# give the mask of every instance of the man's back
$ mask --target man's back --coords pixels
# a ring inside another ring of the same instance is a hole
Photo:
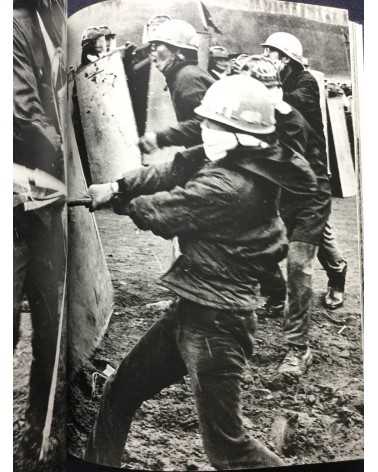
[[[314,130],[324,139],[324,130],[320,104],[320,97],[319,88],[316,80],[310,72],[296,68],[283,82],[284,100],[299,111]]]

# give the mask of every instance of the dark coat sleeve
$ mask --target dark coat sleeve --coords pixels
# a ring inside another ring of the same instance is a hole
[[[285,101],[294,107],[301,111],[305,109],[307,113],[311,114],[313,111],[317,111],[319,108],[319,103],[320,97],[318,85],[315,78],[312,77],[310,73],[304,73],[298,80],[295,89],[288,92],[284,92],[283,99]]]
[[[201,103],[202,99],[210,85],[213,83],[210,76],[208,77],[199,75],[189,77],[180,81],[177,88],[173,94],[173,100],[178,120],[178,125],[170,127],[162,131],[157,133],[157,142],[159,147],[174,146],[182,146],[189,147],[198,145],[202,143],[200,124],[202,119],[193,112]]]
[[[278,134],[281,144],[292,149],[296,152],[305,157],[309,138],[308,129],[301,115],[296,110],[292,110],[289,114],[285,115],[278,113],[276,115],[278,127]]]
[[[202,143],[201,131],[200,127],[201,119],[198,117],[193,119],[182,122],[163,131],[157,133],[157,143],[159,148],[171,146],[182,146],[189,147],[198,145]]]
[[[214,171],[209,175],[200,174],[189,182],[183,187],[176,187],[169,192],[165,191],[148,196],[143,196],[133,199],[129,206],[129,215],[141,230],[150,230],[155,234],[167,239],[178,236],[211,231],[214,226],[214,222],[222,221],[225,225],[230,224],[235,220],[235,216],[240,210],[240,196],[231,178],[227,178],[222,172]]]
[[[197,146],[189,150],[177,153],[172,161],[140,168],[127,173],[117,181],[120,189],[120,193],[125,195],[128,199],[141,195],[146,195],[165,190],[169,190],[178,185],[182,186],[202,167],[207,160],[202,146]]]
[[[129,203],[132,199],[141,195],[150,195],[162,191],[168,191],[172,189],[176,186],[184,186],[203,166],[207,160],[203,150],[202,146],[198,146],[176,154],[173,162],[167,162],[130,171],[118,180],[120,195],[113,199],[113,208],[116,213],[121,214],[128,214],[128,207]]]

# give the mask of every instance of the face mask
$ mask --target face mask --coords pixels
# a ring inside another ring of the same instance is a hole
[[[215,161],[220,159],[226,156],[228,151],[234,149],[238,146],[238,141],[235,134],[230,132],[218,129],[209,128],[205,121],[201,125],[201,131],[203,143],[204,150],[206,155],[211,161]]]

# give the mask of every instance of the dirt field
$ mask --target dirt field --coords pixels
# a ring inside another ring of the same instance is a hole
[[[300,464],[361,458],[363,454],[363,403],[360,300],[360,273],[356,223],[356,203],[354,198],[334,200],[333,221],[341,247],[348,261],[347,295],[344,307],[334,312],[327,312],[319,303],[326,284],[326,275],[317,263],[314,280],[315,298],[312,333],[312,346],[314,353],[314,366],[298,384],[276,386],[269,381],[283,357],[280,322],[270,319],[260,319],[255,352],[246,370],[243,386],[243,410],[251,433],[277,451],[272,425],[278,417],[290,418],[289,434],[281,455],[290,463]],[[100,212],[97,217],[116,293],[116,307],[106,335],[93,357],[92,363],[85,366],[76,377],[70,400],[72,420],[68,427],[72,455],[82,457],[88,433],[93,423],[99,400],[91,400],[91,376],[94,366],[106,362],[115,367],[149,327],[160,315],[159,311],[145,305],[171,297],[167,291],[156,284],[162,265],[170,258],[171,244],[148,233],[139,232],[127,217],[116,217],[108,212]],[[165,389],[153,399],[143,404],[135,416],[124,457],[125,467],[133,469],[162,470],[212,470],[203,453],[194,404],[189,385],[185,378],[184,383]]]

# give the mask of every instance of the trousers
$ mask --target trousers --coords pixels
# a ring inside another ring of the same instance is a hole
[[[21,304],[25,296],[28,300],[31,312],[32,330],[32,359],[30,375],[29,401],[26,413],[26,418],[32,431],[36,436],[35,440],[39,441],[44,425],[53,370],[58,330],[59,312],[59,305],[63,283],[65,254],[61,211],[57,209],[26,213],[17,208],[14,218],[13,277],[13,348],[16,349],[20,336],[20,318]],[[43,218],[39,217],[43,212]]]
[[[290,241],[287,259],[287,284],[280,270],[268,279],[260,279],[261,287],[261,294],[270,298],[272,304],[281,304],[287,299],[284,316],[284,333],[286,343],[296,345],[304,346],[308,344],[308,337],[310,325],[312,296],[313,296],[312,285],[313,266],[316,256],[328,275],[328,284],[332,286],[336,285],[346,263],[338,247],[332,226],[328,221],[325,226],[319,246],[310,242],[296,241]]]
[[[145,401],[166,387],[181,380],[188,373],[195,399],[204,448],[211,464],[218,469],[254,468],[272,465],[283,465],[282,461],[276,455],[246,433],[243,423],[240,405],[242,375],[247,356],[252,353],[253,339],[256,323],[254,313],[222,311],[199,305],[180,298],[161,319],[154,324],[122,362],[116,372],[106,383],[97,419],[89,439],[85,459],[90,462],[117,467],[121,466],[122,455],[135,411]]]
[[[320,263],[326,272],[330,285],[334,285],[333,284],[336,278],[337,281],[337,275],[341,273],[345,267],[346,261],[339,248],[337,244],[336,237],[332,226],[329,221],[327,221],[323,233],[321,241],[319,247],[318,255],[318,259]]]
[[[312,294],[312,285],[313,265],[318,249],[315,245],[303,242],[295,241],[289,243],[289,248],[287,262],[287,271],[288,275],[287,286],[288,293],[287,302],[285,309],[283,329],[286,342],[291,345],[306,346],[308,343],[308,336],[310,325]]]

